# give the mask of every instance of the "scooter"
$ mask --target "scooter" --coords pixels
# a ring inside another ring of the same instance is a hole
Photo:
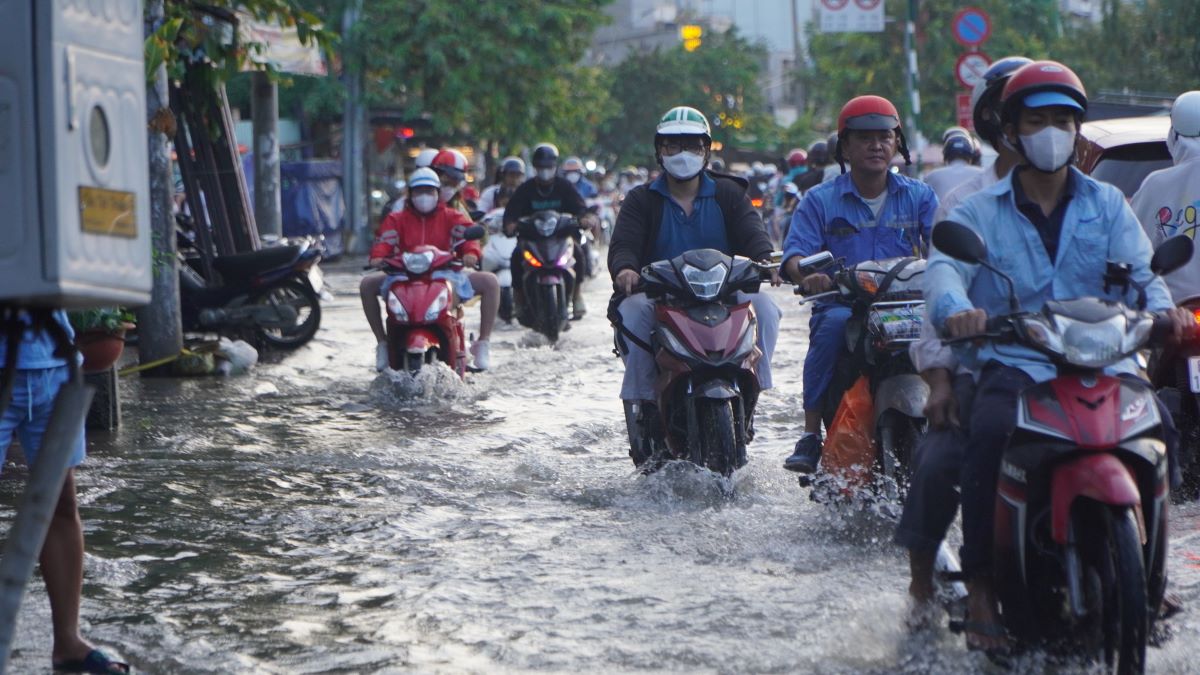
[[[874,487],[878,495],[901,500],[909,480],[908,469],[918,441],[926,428],[924,409],[929,393],[928,386],[916,371],[909,355],[909,346],[919,338],[924,309],[921,284],[926,261],[920,258],[908,257],[863,262],[850,267],[841,267],[830,252],[823,251],[799,261],[801,272],[808,274],[840,266],[832,274],[835,290],[806,297],[800,304],[834,298],[851,307],[851,315],[846,325],[845,343],[837,362],[822,416],[826,427],[830,429],[843,393],[863,374],[868,378],[873,414],[874,455],[862,466],[836,466],[834,457],[828,455],[822,459],[822,472]],[[801,485],[810,483],[809,476],[801,476]]]
[[[1171,414],[1181,437],[1179,461],[1183,479],[1182,485],[1173,495],[1176,501],[1190,501],[1200,498],[1200,341],[1190,341],[1180,345],[1171,345],[1163,349],[1155,350],[1151,359],[1150,380],[1157,390],[1157,394]],[[1200,298],[1191,298],[1178,303],[1192,312],[1200,325]]]
[[[500,305],[498,311],[499,318],[509,324],[513,319],[513,303],[511,259],[517,244],[517,238],[505,235],[502,225],[504,209],[498,208],[489,212],[481,219],[488,232],[488,239],[483,249],[481,262],[483,270],[493,272],[497,277],[501,290]]]
[[[455,301],[455,289],[445,273],[462,271],[463,264],[453,251],[445,251],[430,245],[423,245],[382,261],[383,268],[389,275],[384,283],[387,312],[386,328],[389,366],[392,370],[406,371],[414,375],[436,360],[448,365],[462,378],[466,378],[466,344],[462,320],[462,309]],[[455,248],[465,241],[482,239],[484,232],[483,226],[473,225],[465,229],[462,240],[455,243]]]
[[[569,305],[576,284],[580,281],[576,276],[575,241],[581,237],[580,224],[574,217],[546,209],[519,219],[517,225],[517,250],[522,259],[525,312],[520,319],[523,324],[543,334],[552,342],[556,342],[561,332],[569,327]]]
[[[213,271],[220,275],[221,283],[210,283],[190,264],[180,248],[179,280],[182,327],[185,332],[206,332],[250,334],[258,345],[283,349],[294,349],[310,341],[319,328],[321,319],[320,294],[323,288],[323,278],[317,264],[323,255],[320,246],[302,244],[277,246],[247,253],[215,257],[212,262]],[[191,244],[185,238],[180,244]]]
[[[761,388],[754,368],[763,354],[757,346],[757,322],[752,304],[736,301],[737,292],[758,293],[764,266],[737,255],[732,257],[714,249],[698,249],[646,266],[641,273],[641,290],[656,301],[655,312],[656,325],[649,345],[628,345],[628,349],[649,348],[654,355],[658,370],[655,402],[624,402],[631,453],[644,471],[654,470],[668,459],[685,460],[726,477],[747,463],[746,446],[753,436],[753,415]]]
[[[956,260],[980,265],[1008,282],[1012,314],[989,318],[986,334],[944,342],[951,343],[982,339],[1024,346],[1045,355],[1059,370],[1055,379],[1028,387],[1019,396],[1016,428],[1002,457],[995,509],[994,571],[1005,628],[1023,644],[1040,644],[1104,661],[1110,672],[1139,673],[1144,669],[1146,644],[1165,591],[1169,479],[1161,419],[1152,388],[1138,381],[1106,375],[1102,370],[1150,345],[1161,344],[1172,327],[1169,319],[1145,311],[1145,288],[1138,288],[1138,309],[1096,298],[1048,301],[1040,312],[1021,312],[1009,277],[989,263],[986,245],[970,228],[945,220],[933,229],[933,245]],[[1182,234],[1165,241],[1154,254],[1150,268],[1160,276],[1187,263],[1192,254],[1192,241]]]

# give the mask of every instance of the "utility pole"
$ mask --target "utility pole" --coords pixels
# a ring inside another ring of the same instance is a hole
[[[280,174],[280,158],[278,138],[278,86],[265,71],[255,71],[252,76],[252,108],[254,187],[254,216],[260,238],[267,235],[282,236]]]
[[[183,346],[181,321],[174,216],[171,202],[174,194],[169,146],[176,122],[170,111],[166,67],[161,64],[152,81],[147,82],[146,93],[147,116],[150,121],[148,137],[149,192],[152,252],[152,283],[151,302],[137,310],[138,328],[138,354],[140,363],[145,364],[176,356],[181,352]],[[152,0],[147,7],[146,36],[160,25],[164,17],[163,0]],[[143,371],[143,375],[169,375],[170,367],[159,367]]]
[[[365,200],[364,162],[363,157],[365,141],[365,113],[362,101],[362,80],[361,57],[352,35],[362,12],[362,0],[355,0],[345,8],[343,16],[343,35],[344,39],[343,77],[345,81],[347,97],[344,109],[342,158],[343,164],[343,189],[347,207],[347,222],[353,235],[350,250],[353,254],[366,254],[371,243]]]
[[[909,98],[909,107],[906,125],[910,131],[909,136],[915,143],[912,149],[917,155],[917,172],[921,170],[921,155],[924,148],[924,138],[920,131],[920,120],[921,108],[919,86],[919,75],[915,31],[919,0],[908,0],[908,18],[906,24],[904,41],[907,58],[908,75],[907,80],[907,87]]]

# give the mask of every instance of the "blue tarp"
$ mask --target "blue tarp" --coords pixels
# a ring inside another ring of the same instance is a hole
[[[341,231],[345,224],[345,204],[341,184],[342,162],[334,160],[314,160],[281,163],[281,201],[283,236],[291,237],[324,235],[327,257],[336,257],[344,252]],[[253,156],[249,154],[242,159],[253,204]]]

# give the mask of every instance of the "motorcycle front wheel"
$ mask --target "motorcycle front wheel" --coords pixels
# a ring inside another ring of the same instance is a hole
[[[294,324],[283,328],[256,326],[255,333],[262,343],[270,347],[288,350],[298,348],[312,339],[320,326],[321,312],[319,298],[306,281],[299,279],[290,279],[251,298],[252,303],[268,305],[277,307],[287,305],[293,307],[297,314]]]
[[[707,468],[728,478],[738,467],[737,437],[731,400],[699,399],[695,402],[699,436],[697,440],[700,445],[702,461]]]
[[[562,286],[556,285],[543,285],[540,291],[542,295],[540,311],[541,315],[540,326],[541,332],[552,342],[556,342],[559,336],[562,323],[559,297]]]
[[[1125,675],[1144,672],[1146,646],[1148,637],[1149,613],[1142,547],[1134,509],[1125,507],[1103,508],[1104,532],[1105,539],[1096,546],[1092,562],[1100,580],[1100,604],[1104,659],[1108,672]]]

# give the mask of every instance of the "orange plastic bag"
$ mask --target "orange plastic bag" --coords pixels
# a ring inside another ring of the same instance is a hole
[[[876,455],[873,430],[873,406],[867,378],[862,375],[844,395],[836,412],[824,443],[821,464],[826,473],[845,480],[847,487],[859,487],[867,485],[873,476],[873,467]]]

